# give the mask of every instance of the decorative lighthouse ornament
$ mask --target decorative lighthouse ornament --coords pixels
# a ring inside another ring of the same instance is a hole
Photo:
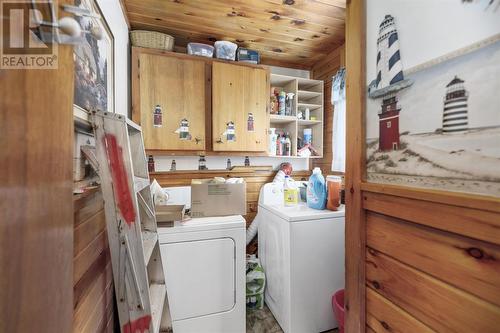
[[[379,112],[379,150],[384,151],[395,150],[399,149],[400,144],[399,135],[399,114],[401,109],[397,103],[397,92],[412,85],[413,81],[408,79],[404,79],[399,43],[399,38],[394,19],[391,15],[386,15],[379,27],[379,35],[377,40],[376,79],[371,82],[368,88],[368,94],[370,98],[375,99],[382,98],[381,112]]]
[[[226,136],[226,141],[231,142],[237,141],[236,140],[235,129],[235,125],[233,121],[229,121],[226,125],[226,131],[222,134]]]
[[[187,119],[183,118],[180,122],[179,128],[174,132],[179,134],[179,139],[182,140],[191,140],[191,136],[189,132],[189,122]]]

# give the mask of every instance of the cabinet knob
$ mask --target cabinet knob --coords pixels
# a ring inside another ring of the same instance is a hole
[[[197,137],[194,139],[196,144],[198,144],[203,140],[201,139]]]
[[[220,138],[219,137],[216,141],[216,143],[220,144],[223,143],[222,139]]]
[[[259,140],[254,141],[257,143],[255,144],[260,144],[262,142]]]

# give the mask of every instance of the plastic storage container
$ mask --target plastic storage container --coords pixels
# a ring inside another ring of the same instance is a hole
[[[334,176],[330,175],[326,177],[327,191],[327,209],[334,211],[337,211],[339,207],[341,202],[340,198],[341,186],[342,181],[340,176]]]
[[[313,169],[313,173],[310,177],[308,182],[307,191],[307,206],[314,209],[321,210],[325,209],[326,199],[327,194],[325,180],[321,172],[320,168],[317,167]]]
[[[229,60],[233,60],[234,61],[236,57],[236,53],[238,46],[237,44],[227,41],[216,41],[214,44],[215,50],[215,54],[216,58]]]
[[[213,56],[214,51],[214,47],[210,45],[199,43],[189,43],[188,42],[187,49],[188,54],[192,55],[201,56],[212,58]]]
[[[244,48],[239,48],[237,52],[237,60],[240,62],[245,62],[257,64],[260,63],[260,56],[258,52],[256,51]]]
[[[344,333],[344,311],[345,313],[344,306],[344,289],[342,289],[335,292],[335,293],[332,297],[332,305],[335,317],[336,318],[339,325],[339,333]]]

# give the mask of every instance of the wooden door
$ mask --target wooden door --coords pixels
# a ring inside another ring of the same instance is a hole
[[[346,234],[346,305],[345,332],[498,332],[500,313],[500,228],[500,199],[488,196],[459,193],[397,185],[371,183],[366,181],[366,157],[365,114],[366,99],[365,46],[365,1],[350,1],[347,6],[346,39],[347,95]]]
[[[205,113],[210,104],[209,95],[209,69],[205,61],[178,57],[133,49],[133,60],[137,75],[133,75],[133,120],[141,124],[143,132],[145,146],[146,150],[169,150],[174,151],[183,150],[204,151],[206,146],[205,129]],[[157,106],[161,107],[161,120],[155,124],[155,117],[154,113]]]
[[[269,116],[267,111],[269,86],[268,71],[262,68],[223,63],[214,61],[212,69],[212,119],[213,151],[222,151],[262,152],[266,150],[266,142],[269,120]],[[234,141],[229,135],[233,129],[234,125]]]
[[[73,315],[73,200],[72,196],[73,150],[73,50],[72,46],[52,44],[58,48],[58,69],[0,69],[0,266],[0,332],[71,332]],[[0,24],[9,24],[9,15],[3,12]],[[71,1],[59,1],[58,5],[69,4]],[[8,36],[3,34],[5,44]]]

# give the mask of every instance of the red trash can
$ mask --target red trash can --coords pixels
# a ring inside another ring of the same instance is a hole
[[[336,319],[337,319],[339,326],[339,333],[344,333],[344,289],[341,289],[334,293],[332,297],[332,306],[334,313]]]

